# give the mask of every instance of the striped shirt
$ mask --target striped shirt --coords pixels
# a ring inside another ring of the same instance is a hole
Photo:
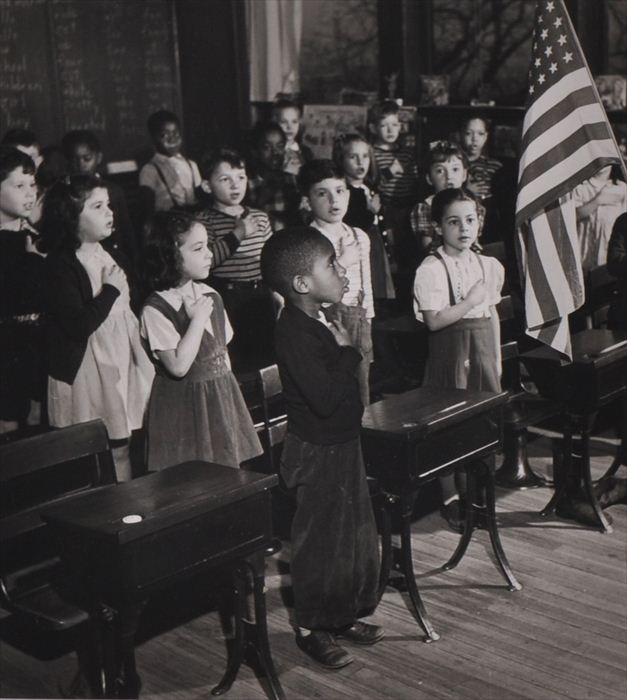
[[[260,257],[262,248],[271,235],[272,231],[268,217],[264,212],[256,209],[245,209],[240,218],[236,217],[213,208],[196,213],[197,220],[204,225],[208,233],[209,245],[213,253],[211,276],[223,279],[243,281],[259,280],[261,276],[260,265]],[[256,225],[256,229],[254,233],[247,235],[240,243],[233,233],[238,219],[250,216]]]
[[[417,165],[414,156],[411,152],[399,147],[388,150],[378,146],[374,146],[373,151],[380,178],[378,190],[383,204],[395,207],[403,207],[412,205],[415,201],[418,177]],[[395,174],[389,170],[396,160],[401,167],[403,172]]]
[[[492,196],[492,185],[494,174],[503,166],[500,161],[482,155],[470,162],[466,186],[478,196],[483,199]]]

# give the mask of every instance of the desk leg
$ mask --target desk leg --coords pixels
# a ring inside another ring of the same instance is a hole
[[[392,564],[391,524],[390,511],[396,499],[391,495],[383,493],[379,509],[377,520],[379,523],[381,542],[381,560],[378,591],[378,602],[382,597],[388,582]]]
[[[465,468],[467,486],[468,502],[466,510],[466,518],[462,535],[454,552],[450,559],[442,566],[442,570],[446,571],[452,569],[458,565],[467,550],[474,529],[476,520],[476,513],[474,503],[478,501],[476,470],[475,464]]]
[[[592,507],[600,528],[601,532],[611,533],[613,529],[601,508],[595,493],[590,468],[590,434],[592,427],[592,422],[587,416],[581,419],[582,450],[581,461],[581,475],[585,492],[589,503]]]
[[[245,655],[246,646],[250,644],[254,649],[270,687],[270,696],[272,700],[285,700],[285,696],[277,675],[271,655],[268,637],[265,598],[265,584],[264,577],[265,561],[263,552],[258,552],[248,558],[237,570],[235,575],[236,583],[236,599],[235,622],[236,630],[235,647],[229,661],[226,672],[218,685],[212,689],[211,694],[215,696],[225,693],[232,686]],[[246,611],[246,585],[248,569],[252,572],[253,580],[255,619],[253,624],[245,623],[244,618]]]
[[[518,582],[513,573],[506,556],[501,543],[496,519],[495,506],[495,495],[493,466],[489,465],[486,468],[486,483],[485,487],[486,497],[486,518],[488,531],[498,566],[508,584],[509,591],[522,590],[522,585]]]
[[[243,619],[246,607],[246,571],[244,567],[240,565],[234,573],[234,589],[235,601],[234,618],[235,632],[234,643],[228,661],[226,670],[219,684],[211,690],[211,694],[215,696],[221,695],[230,689],[236,677],[244,657],[245,642],[244,638]]]
[[[275,700],[285,700],[285,696],[277,675],[271,655],[268,637],[265,595],[265,584],[264,577],[265,561],[263,553],[258,553],[249,558],[247,562],[253,573],[255,617],[256,649],[271,690],[271,697]]]
[[[413,493],[409,496],[401,496],[401,545],[402,569],[410,599],[419,622],[426,633],[425,642],[437,641],[440,637],[433,627],[419,593],[413,568],[411,538],[411,521],[416,493]]]
[[[562,459],[554,460],[554,481],[555,489],[552,497],[547,504],[540,512],[541,517],[546,517],[555,511],[557,505],[567,493],[568,487],[568,481],[571,477],[572,473],[573,431],[572,417],[568,414],[564,414],[563,422],[564,426],[563,444],[562,451]]]

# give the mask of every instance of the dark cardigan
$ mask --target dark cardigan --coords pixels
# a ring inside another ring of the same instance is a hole
[[[48,375],[56,379],[72,385],[83,359],[89,337],[105,320],[120,292],[114,285],[104,284],[99,294],[94,297],[89,277],[73,251],[49,254],[45,262],[46,282],[48,365]],[[129,275],[129,266],[125,258],[116,251],[110,251],[111,256]]]

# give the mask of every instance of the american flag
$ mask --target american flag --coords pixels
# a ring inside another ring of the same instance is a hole
[[[568,15],[563,0],[544,0],[537,5],[526,111],[523,127],[516,213],[521,273],[524,278],[527,333],[570,357],[571,352],[568,316],[584,302],[584,290],[572,189],[607,164],[620,162],[620,156],[606,115]]]

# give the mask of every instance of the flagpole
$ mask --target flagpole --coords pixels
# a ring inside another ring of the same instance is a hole
[[[603,107],[605,114],[605,118],[608,124],[610,134],[619,155],[619,165],[626,182],[627,180],[627,165],[624,158],[621,157],[621,152],[611,125],[606,111],[597,88],[596,83],[588,65],[588,61],[584,60],[583,62],[588,73],[592,87],[598,101]],[[564,4],[564,11],[569,25],[575,40],[578,49],[585,60],[585,53],[584,53],[573,25],[568,10]]]

